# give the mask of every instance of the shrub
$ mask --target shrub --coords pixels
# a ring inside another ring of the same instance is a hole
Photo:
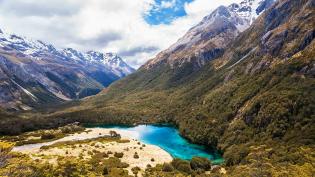
[[[153,158],[151,158],[151,162],[154,162],[156,160]]]
[[[0,168],[1,168],[6,165],[7,161],[10,157],[9,155],[8,155],[11,150],[12,150],[13,146],[13,144],[5,142],[0,141]]]
[[[225,150],[224,154],[224,158],[227,166],[232,166],[241,163],[247,155],[248,155],[249,151],[248,147],[246,145],[240,144],[242,145],[233,145]]]
[[[141,169],[138,167],[134,167],[130,170],[132,171],[134,175],[137,175],[138,173]]]
[[[205,173],[205,170],[203,169],[197,168],[199,169],[197,169],[192,172],[192,176],[198,176]]]
[[[201,157],[193,157],[191,161],[190,160],[190,165],[193,170],[201,169],[206,170],[212,169],[211,168],[211,163],[209,159]]]
[[[109,174],[109,170],[108,167],[105,166],[103,169],[103,173],[101,174],[105,175],[108,175]]]
[[[137,153],[136,151],[133,157],[136,159],[140,158],[139,157],[139,155]]]
[[[40,147],[41,150],[45,150],[49,149],[49,146],[44,146]]]
[[[100,151],[93,149],[92,152],[95,153],[100,153]]]
[[[186,164],[180,164],[177,169],[178,170],[182,172],[190,174],[192,171],[191,166],[190,168],[190,164],[184,163]]]
[[[127,139],[121,139],[116,141],[118,142],[116,143],[129,143],[131,141]]]
[[[97,153],[91,157],[93,158],[91,159],[99,159],[108,158],[108,155],[106,153],[100,152],[98,153]]]
[[[173,167],[182,172],[190,174],[192,171],[190,164],[188,161],[179,159],[174,159],[171,163]]]
[[[174,171],[174,167],[170,164],[168,163],[164,163],[162,169],[163,172],[170,172]]]
[[[114,131],[111,131],[109,132],[111,137],[120,137],[120,133],[119,135],[118,133]]]
[[[104,158],[108,158],[109,156],[109,155],[105,153],[101,153]]]
[[[76,132],[83,131],[86,129],[82,127],[77,125],[66,125],[68,126],[61,127],[58,129],[62,131],[60,132],[67,134]]]
[[[121,161],[119,158],[114,157],[110,157],[110,158],[103,161],[105,166],[107,166],[109,168],[125,168],[129,167],[129,164],[122,162]]]
[[[114,157],[121,158],[122,158],[124,154],[121,152],[122,153],[115,152]]]
[[[81,152],[79,155],[80,160],[81,159],[83,159],[83,154]]]
[[[190,162],[180,159],[177,158],[173,159],[171,163],[173,167],[177,169],[180,164],[184,163],[188,163]]]
[[[41,139],[43,140],[47,140],[56,138],[56,136],[52,133],[45,133],[41,135]]]
[[[130,177],[130,175],[128,175],[128,171],[123,169],[117,168],[112,168],[112,170],[111,168],[108,176],[113,177]]]

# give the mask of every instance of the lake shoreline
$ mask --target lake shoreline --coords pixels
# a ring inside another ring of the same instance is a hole
[[[122,130],[132,130],[132,132],[136,131],[137,132],[141,132],[140,134],[144,135],[144,137],[137,137],[141,141],[148,144],[153,144],[158,146],[171,154],[173,158],[178,158],[186,160],[190,160],[194,156],[206,157],[214,163],[212,164],[222,164],[224,161],[220,152],[214,148],[210,148],[206,146],[194,143],[190,141],[186,138],[181,135],[179,129],[175,126],[171,124],[143,124],[131,125],[109,124],[91,124],[86,127],[106,128],[104,129],[112,128]],[[170,131],[164,134],[165,138],[166,138],[172,134],[172,138],[168,139],[175,144],[167,144],[167,147],[163,146],[163,140],[159,141],[160,140],[156,141],[161,134],[150,135],[154,137],[145,137],[145,135],[149,133],[146,132],[154,132],[156,129],[166,131]],[[182,149],[186,149],[186,152],[181,151],[177,152],[176,148],[170,146],[180,147],[178,148]],[[179,143],[175,141],[173,141],[179,139]],[[191,154],[187,156],[182,154]]]
[[[89,151],[95,151],[106,152],[110,151],[114,154],[115,153],[122,153],[124,154],[121,161],[126,163],[130,165],[127,169],[131,172],[131,168],[136,167],[140,167],[143,171],[149,163],[152,167],[158,164],[168,163],[172,161],[173,157],[166,151],[158,146],[144,143],[136,139],[137,135],[133,134],[128,131],[124,131],[117,129],[91,128],[87,128],[85,132],[77,133],[65,137],[54,141],[42,143],[33,144],[29,144],[21,146],[14,147],[12,151],[27,154],[31,156],[35,160],[40,156],[54,157],[55,156],[74,156],[78,157],[86,149]],[[93,141],[97,146],[97,147],[89,145],[83,145],[83,147],[77,146],[74,149],[54,147],[54,144],[59,144],[66,143],[70,141],[75,141],[79,142],[85,140],[92,140],[98,138],[106,137],[110,137],[110,131],[116,131],[120,136],[123,143],[112,141],[114,142],[102,143],[97,141]],[[57,160],[53,158],[48,161],[50,163],[55,164]],[[134,158],[135,152],[140,157]],[[92,158],[87,155],[86,159],[87,158]]]
[[[191,160],[195,156],[203,157],[207,158],[212,161],[212,164],[217,165],[221,165],[224,161],[220,152],[216,149],[201,145],[192,143],[187,139],[181,135],[177,127],[170,124],[147,124],[133,125],[101,124],[85,124],[85,131],[72,134],[60,139],[54,140],[53,141],[34,144],[28,144],[21,146],[17,146],[13,148],[13,151],[30,152],[34,153],[39,152],[41,146],[48,146],[60,142],[65,141],[82,140],[96,138],[106,135],[109,135],[109,131],[116,131],[120,134],[122,139],[134,140],[138,140],[142,143],[148,145],[152,145],[157,147],[161,150],[166,152],[170,155],[172,159],[179,158],[185,160]],[[159,142],[149,142],[152,140],[141,137],[143,133],[152,131],[150,129],[172,130],[164,135],[154,134],[156,135],[150,135],[152,139],[156,139],[160,136],[167,137],[171,135],[174,137],[169,137],[169,141],[173,141],[180,138],[179,143],[175,141],[174,144],[170,143],[165,146]],[[145,131],[141,129],[146,129]]]
[[[94,123],[85,123],[81,125],[86,128],[92,128],[99,127],[104,128],[119,127],[123,127],[130,128],[138,126],[148,126],[165,127],[169,127],[177,129],[180,135],[181,136],[186,139],[189,143],[195,144],[206,147],[207,151],[211,153],[217,151],[222,157],[223,153],[220,150],[215,147],[208,146],[205,144],[203,144],[196,142],[191,141],[187,136],[180,131],[179,130],[179,126],[175,125],[171,123],[143,123],[125,124],[112,124]]]

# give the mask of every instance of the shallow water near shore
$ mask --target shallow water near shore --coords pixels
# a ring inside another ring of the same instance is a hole
[[[168,126],[143,125],[140,125],[133,127],[120,126],[114,125],[111,126],[105,125],[92,126],[94,127],[105,128],[113,128],[122,131],[126,131],[131,138],[137,139],[142,142],[146,144],[150,144],[158,146],[168,152],[171,156],[175,158],[179,158],[188,160],[195,156],[204,157],[210,159],[213,163],[218,164],[223,162],[223,159],[217,151],[208,149],[204,146],[194,144],[189,142],[181,136],[176,128]]]

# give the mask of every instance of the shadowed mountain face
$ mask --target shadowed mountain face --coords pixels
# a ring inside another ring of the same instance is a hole
[[[70,48],[68,49],[60,50],[51,45],[46,44],[40,41],[35,41],[15,35],[6,34],[1,31],[0,36],[0,106],[7,109],[14,110],[28,110],[43,105],[59,103],[68,100],[86,97],[97,93],[114,81],[119,79],[133,72],[135,70],[129,66],[117,55],[110,53],[104,54],[92,51],[85,53],[80,52]]]

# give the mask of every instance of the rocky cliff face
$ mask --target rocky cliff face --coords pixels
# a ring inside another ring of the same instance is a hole
[[[65,49],[57,49],[52,45],[47,44],[41,41],[35,41],[24,37],[3,33],[1,30],[0,35],[0,91],[0,106],[13,110],[28,110],[41,105],[45,105],[51,103],[56,103],[68,100],[94,95],[114,81],[131,73],[135,70],[127,65],[120,57],[115,54],[109,53],[104,54],[99,52],[92,51],[84,53],[71,48]]]
[[[240,33],[247,29],[257,17],[274,3],[274,0],[245,0],[238,4],[234,3],[226,7],[225,6],[221,6],[216,9],[209,15],[203,18],[201,22],[189,30],[187,33],[168,49],[160,53],[153,59],[144,65],[144,68],[150,68],[162,63],[167,63],[173,67],[183,66],[186,62],[193,63],[194,68],[199,68],[209,61],[219,57],[223,54],[228,44]]]

